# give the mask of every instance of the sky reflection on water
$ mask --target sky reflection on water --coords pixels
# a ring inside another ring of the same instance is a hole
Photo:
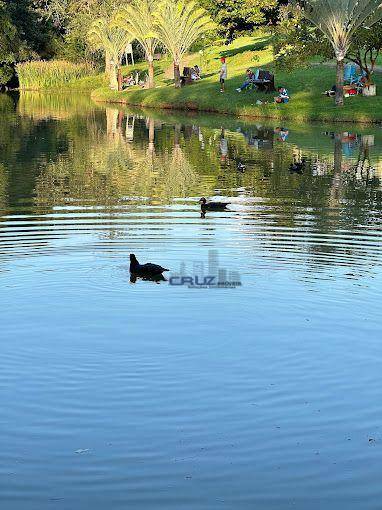
[[[27,93],[19,97],[0,95],[0,262],[1,300],[0,443],[0,499],[7,510],[40,510],[55,508],[134,509],[317,509],[378,510],[382,494],[378,480],[382,444],[380,391],[381,355],[381,227],[382,131],[377,127],[302,125],[277,126],[270,123],[211,116],[189,116],[166,112],[138,112],[92,104],[88,99]],[[239,277],[243,285],[234,289],[198,289],[140,280],[130,282],[128,255],[134,252],[141,262],[153,261],[171,269],[170,275],[208,274],[213,264]],[[200,213],[200,196],[230,201],[228,211]]]

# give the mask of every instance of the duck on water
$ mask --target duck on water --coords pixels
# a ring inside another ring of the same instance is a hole
[[[144,277],[149,277],[162,275],[162,273],[170,270],[159,265],[151,263],[140,264],[136,258],[135,254],[130,254],[130,273],[137,276]]]
[[[205,197],[202,197],[199,201],[201,208],[202,212],[207,211],[222,211],[226,210],[226,209],[229,204],[230,203],[220,202],[216,202],[212,201],[208,202],[207,201]]]

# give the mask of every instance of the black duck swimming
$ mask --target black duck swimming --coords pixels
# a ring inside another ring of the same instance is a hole
[[[134,254],[130,254],[130,273],[140,276],[151,276],[160,275],[164,272],[170,270],[159,265],[151,263],[140,264]]]
[[[202,212],[207,211],[221,211],[225,210],[229,203],[210,201],[212,202],[207,202],[206,198],[202,197],[199,201],[201,205],[201,208]]]

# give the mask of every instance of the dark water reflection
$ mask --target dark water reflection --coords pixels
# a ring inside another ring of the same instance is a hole
[[[379,127],[300,125],[277,126],[270,123],[211,116],[188,116],[166,112],[143,112],[92,104],[88,98],[24,93],[21,97],[0,95],[0,280],[3,288],[0,310],[2,328],[0,386],[2,413],[0,420],[0,498],[7,510],[61,508],[213,509],[218,508],[379,509],[382,492],[377,478],[382,459],[380,384],[381,362],[381,318],[382,132]],[[128,270],[128,254],[172,268],[170,275],[205,275],[220,266],[220,274],[240,279],[243,285],[235,289],[191,289],[164,281],[131,280]],[[201,213],[198,200],[202,195],[232,202],[227,211]]]

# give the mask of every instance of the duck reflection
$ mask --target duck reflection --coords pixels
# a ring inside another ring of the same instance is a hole
[[[167,282],[168,280],[162,275],[164,274],[150,275],[138,275],[130,273],[130,283],[132,284],[136,284],[138,280],[147,281],[153,282],[159,284],[162,282]]]

